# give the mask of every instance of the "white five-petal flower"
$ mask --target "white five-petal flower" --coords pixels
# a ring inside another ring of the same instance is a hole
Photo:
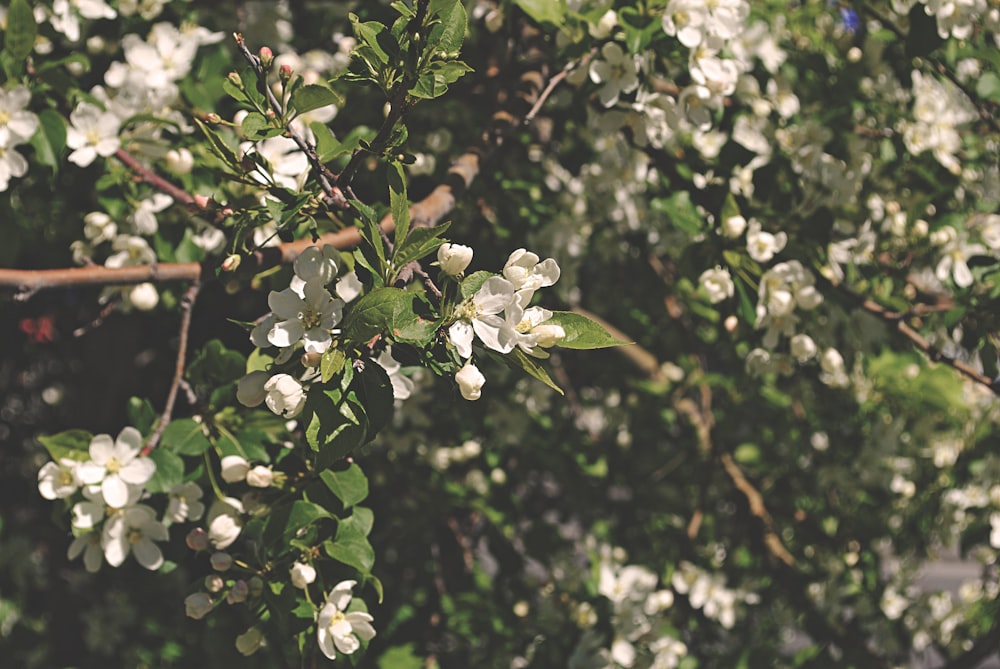
[[[328,659],[336,659],[337,651],[346,655],[354,654],[360,647],[362,641],[368,641],[377,634],[371,624],[373,620],[371,615],[362,611],[345,612],[353,599],[352,590],[357,581],[346,580],[336,585],[329,594],[324,605],[319,611],[317,623],[318,629],[318,642],[321,650]]]
[[[82,483],[89,485],[100,484],[104,502],[112,508],[121,508],[127,505],[129,497],[129,485],[141,486],[148,482],[155,472],[156,466],[153,460],[139,455],[143,445],[141,433],[133,427],[125,427],[114,442],[108,434],[98,434],[92,439],[89,449],[91,460],[80,464],[77,470],[77,476]]]

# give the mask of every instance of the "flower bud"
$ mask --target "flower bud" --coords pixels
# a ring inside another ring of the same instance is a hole
[[[307,352],[302,355],[301,360],[302,365],[307,368],[314,368],[320,365],[323,354],[316,351],[310,351],[312,352]]]
[[[169,150],[165,156],[168,170],[175,174],[181,175],[190,173],[194,164],[193,156],[187,148],[181,147],[182,148]]]
[[[266,46],[262,46],[259,50],[258,54],[263,68],[268,69],[273,64],[274,58],[273,50]]]
[[[213,600],[207,593],[199,592],[190,595],[184,599],[186,614],[187,616],[197,620],[202,618],[212,610],[213,606]]]
[[[279,78],[283,81],[288,81],[292,75],[292,71],[291,67],[287,64],[283,64],[279,69]]]
[[[467,400],[473,401],[478,400],[481,396],[481,390],[486,381],[485,377],[475,365],[469,362],[456,374],[455,379],[459,387],[462,397]]]
[[[246,475],[246,480],[247,484],[253,487],[264,488],[271,486],[274,478],[274,473],[270,468],[262,465],[258,465],[249,470]]]
[[[726,218],[723,222],[721,230],[723,235],[728,238],[734,239],[742,235],[747,226],[747,221],[743,216],[737,215]]]
[[[242,519],[243,507],[239,500],[228,497],[222,500],[216,500],[210,509],[206,521],[208,525],[208,537],[214,547],[221,550],[226,548],[236,541],[242,531]]]
[[[257,576],[253,576],[248,583],[249,591],[249,595],[256,598],[262,596],[264,585],[263,580]]]
[[[259,627],[255,626],[250,628],[242,634],[238,635],[235,641],[235,645],[238,651],[245,656],[249,656],[253,654],[263,646],[265,642],[263,633]]]
[[[543,323],[531,329],[531,334],[537,336],[536,344],[543,348],[550,348],[566,338],[566,333],[563,327],[557,324]]]
[[[198,551],[206,550],[209,546],[209,537],[207,531],[201,528],[193,528],[188,534],[185,540],[187,545],[191,550]]]
[[[128,295],[128,299],[132,306],[141,311],[149,311],[155,308],[159,301],[159,295],[157,290],[152,283],[146,282],[135,286],[131,289]]]
[[[233,254],[226,257],[221,265],[222,272],[233,272],[241,265],[241,256],[238,254]]]
[[[473,255],[473,249],[467,246],[456,244],[446,243],[438,248],[437,258],[443,272],[452,276],[457,276],[463,273],[471,262]]]
[[[290,569],[290,578],[293,585],[298,588],[305,589],[310,584],[314,582],[316,578],[316,569],[311,565],[300,562],[295,562]]]
[[[270,373],[258,370],[250,373],[245,376],[239,381],[237,389],[237,398],[240,403],[248,407],[253,407],[258,406],[263,403],[267,395],[265,388],[265,384],[270,378]]]
[[[249,587],[245,580],[240,579],[235,582],[227,595],[226,601],[230,604],[245,602],[249,594]]]
[[[239,73],[235,71],[231,71],[228,75],[228,80],[239,88],[243,89],[243,83],[241,77]]]
[[[218,114],[214,112],[207,113],[204,118],[206,122],[214,124],[221,122],[221,118]]]
[[[817,347],[812,338],[805,334],[800,333],[793,336],[790,340],[790,350],[791,354],[798,362],[803,363],[815,356],[817,352]]]
[[[204,586],[210,593],[218,593],[225,587],[225,583],[221,576],[216,574],[212,574],[205,577]]]
[[[221,475],[224,481],[231,483],[236,483],[244,480],[250,468],[250,466],[246,459],[238,455],[225,456],[221,460]]]
[[[210,556],[210,564],[214,570],[222,572],[230,569],[233,563],[233,559],[231,555],[226,552],[219,551],[214,553]]]
[[[265,400],[266,405],[273,413],[286,418],[291,418],[299,414],[305,406],[306,398],[306,393],[301,383],[288,374],[278,374],[271,377],[265,384],[264,388],[267,393]]]

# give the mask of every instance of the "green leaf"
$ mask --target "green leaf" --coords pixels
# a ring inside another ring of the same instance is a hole
[[[275,127],[274,123],[263,114],[252,110],[244,119],[241,125],[241,133],[251,140],[262,140],[280,135],[284,132],[283,128]]]
[[[484,270],[480,270],[466,277],[461,284],[461,293],[464,298],[468,298],[477,293],[487,279],[497,275],[493,273]]]
[[[25,0],[12,0],[7,11],[7,21],[4,50],[14,62],[21,62],[27,59],[33,50],[37,31],[37,27],[31,5]]]
[[[340,347],[330,347],[322,356],[320,365],[321,379],[323,383],[326,383],[344,368],[347,359],[346,355]]]
[[[353,303],[351,310],[345,314],[342,326],[344,336],[354,342],[367,342],[377,335],[389,336],[398,341],[421,343],[429,342],[433,337],[437,327],[436,323],[417,314],[414,307],[416,294],[402,289],[385,287],[375,289]]]
[[[140,433],[145,434],[149,433],[157,417],[157,415],[151,404],[148,400],[135,397],[131,397],[128,402],[127,414],[128,416],[128,423],[138,429]]]
[[[730,192],[728,193],[721,209],[719,223],[723,223],[730,218],[741,215],[739,207],[734,195]]]
[[[503,355],[491,351],[487,351],[490,355],[507,366],[513,368],[520,369],[559,393],[564,394],[563,390],[554,382],[536,358],[529,356],[518,348],[514,348],[510,353]]]
[[[460,61],[449,61],[447,62],[438,62],[430,64],[427,70],[419,75],[414,85],[410,88],[409,93],[416,98],[431,99],[439,97],[446,93],[450,84],[455,82],[466,73],[472,71],[471,67]]]
[[[211,444],[206,435],[202,424],[191,418],[174,420],[167,425],[161,437],[161,447],[167,448],[179,454],[196,456],[200,455],[210,448]]]
[[[365,361],[364,366],[356,372],[352,387],[355,391],[368,419],[367,432],[367,440],[373,439],[376,435],[391,419],[394,409],[394,398],[391,382],[384,368],[374,361]]]
[[[993,72],[984,72],[976,84],[976,94],[983,98],[989,99],[995,102],[1000,102],[1000,76]]]
[[[340,523],[334,540],[325,544],[326,553],[332,558],[356,569],[366,576],[374,565],[375,559],[374,551],[358,521],[351,522],[353,518],[348,518]]]
[[[669,198],[660,198],[652,201],[651,205],[654,210],[666,213],[673,223],[679,230],[692,236],[700,234],[704,223],[704,219],[690,199],[690,194],[686,191],[679,191]]]
[[[459,51],[464,40],[467,26],[467,14],[462,2],[458,0],[435,0],[430,3],[429,12],[433,18],[434,23],[428,35],[426,48],[428,52],[440,51],[450,54]]]
[[[284,546],[301,530],[321,519],[333,517],[328,511],[318,504],[303,500],[297,500],[290,505],[282,506],[273,509],[266,523],[264,531],[264,539],[266,543]]]
[[[566,12],[566,4],[565,0],[514,0],[514,3],[518,6],[535,21],[541,23],[547,22],[557,26],[561,24]]]
[[[184,473],[184,462],[180,456],[164,448],[156,448],[148,455],[157,466],[153,476],[146,484],[146,490],[152,493],[167,493],[176,485],[183,481]]]
[[[219,386],[230,383],[239,379],[243,376],[246,368],[246,359],[241,353],[227,348],[221,341],[216,339],[208,342],[197,352],[188,367],[187,377],[194,385],[210,387]]]
[[[330,105],[341,106],[344,101],[340,95],[325,86],[318,84],[309,84],[296,89],[291,96],[291,103],[297,113],[301,114]]]
[[[447,222],[430,228],[413,228],[401,245],[397,244],[393,258],[394,267],[401,268],[413,261],[422,259],[436,252],[439,247],[446,242],[439,237],[446,233],[451,223]]]
[[[402,241],[406,238],[410,225],[409,206],[405,176],[403,172],[403,164],[394,160],[389,166],[387,176],[390,194],[390,208],[395,225],[394,242],[395,251],[398,252],[402,245]],[[399,268],[403,263],[397,262],[395,253],[393,258],[395,267]]]
[[[212,151],[228,168],[237,173],[242,173],[241,162],[233,150],[220,136],[216,131],[210,128],[195,116],[194,121],[209,142],[209,146]]]
[[[39,163],[50,166],[55,170],[60,166],[63,152],[66,146],[67,128],[65,119],[57,112],[51,109],[45,109],[38,114],[39,122],[39,128],[31,139],[31,143],[35,150],[35,156]]]
[[[89,460],[89,447],[94,435],[84,430],[74,429],[47,436],[39,436],[38,439],[46,449],[54,461],[58,461],[64,458],[77,461],[84,461]]]
[[[573,312],[557,311],[545,323],[561,325],[567,336],[556,344],[562,348],[575,349],[596,349],[622,345],[632,343],[619,340],[612,336],[599,324],[579,314]]]
[[[357,200],[349,200],[350,204],[359,215],[361,219],[360,231],[368,249],[374,250],[379,265],[376,269],[378,278],[382,278],[384,271],[388,265],[385,247],[378,224],[375,212],[371,207]]]
[[[351,463],[348,469],[340,471],[329,470],[321,472],[320,477],[333,494],[342,502],[345,508],[350,508],[367,498],[369,490],[367,477],[356,463]]]

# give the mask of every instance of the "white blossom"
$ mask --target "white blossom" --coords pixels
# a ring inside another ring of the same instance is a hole
[[[475,365],[468,361],[459,372],[457,372],[455,378],[461,394],[464,399],[472,401],[478,400],[481,396],[482,389],[486,381],[485,377]]]
[[[374,620],[370,614],[360,611],[346,612],[353,597],[352,590],[357,581],[347,580],[339,583],[332,589],[318,615],[317,622],[319,647],[328,659],[335,659],[338,651],[346,656],[352,654],[360,648],[362,641],[368,641],[374,637],[376,632],[370,623]]]
[[[706,270],[699,276],[699,283],[706,293],[711,303],[716,304],[734,296],[735,287],[732,279],[727,269],[717,266],[717,267]]]
[[[250,469],[249,462],[243,457],[239,455],[228,455],[221,458],[220,465],[220,472],[222,479],[228,483],[235,483],[243,481]]]
[[[40,494],[46,499],[50,500],[66,498],[75,493],[81,484],[75,472],[80,462],[67,458],[62,458],[57,462],[51,461],[42,466],[38,474],[38,486]]]
[[[90,460],[79,465],[77,475],[81,482],[88,485],[100,485],[104,501],[111,507],[120,508],[126,506],[129,498],[129,485],[142,486],[152,477],[156,469],[155,461],[140,455],[143,445],[142,437],[138,430],[133,427],[125,427],[114,442],[108,434],[98,434],[92,440],[89,448]]]
[[[301,412],[305,405],[307,396],[303,385],[293,377],[287,374],[276,374],[265,383],[264,388],[267,394],[264,401],[266,405],[273,413],[288,418],[293,418]]]
[[[471,262],[473,255],[473,248],[459,244],[445,243],[438,248],[437,255],[437,259],[442,271],[446,274],[453,276],[459,276],[464,272]]]
[[[205,505],[200,501],[203,495],[203,490],[197,483],[190,481],[173,486],[169,493],[169,499],[165,517],[173,522],[198,521],[204,513]]]
[[[156,519],[154,510],[146,505],[138,504],[121,510],[109,518],[104,525],[101,539],[106,561],[113,567],[120,566],[131,552],[141,565],[150,570],[157,570],[163,565],[164,559],[161,550],[154,542],[168,540],[168,533],[166,527]]]
[[[215,548],[221,550],[230,546],[239,536],[242,531],[242,521],[243,505],[238,499],[227,497],[221,500],[217,499],[213,503],[206,518],[209,539]]]
[[[89,166],[98,156],[107,157],[115,153],[121,145],[118,136],[121,121],[115,114],[105,111],[93,104],[86,102],[81,102],[70,115],[71,124],[67,129],[66,146],[73,150],[68,157],[69,161],[81,167]]]
[[[308,585],[315,581],[317,574],[316,570],[312,565],[301,562],[295,562],[290,569],[290,578],[293,586],[302,589],[306,589]]]

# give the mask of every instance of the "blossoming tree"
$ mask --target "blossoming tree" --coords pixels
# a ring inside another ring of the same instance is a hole
[[[5,339],[19,342],[1,368],[0,427],[15,465],[2,473],[15,493],[0,510],[0,639],[5,657],[23,667],[131,665],[364,666],[624,667],[977,665],[996,650],[1000,523],[995,396],[1000,252],[1000,7],[993,0],[789,3],[739,0],[412,0],[330,3],[197,3],[186,0],[12,0],[3,12],[0,63],[0,284],[7,290]],[[957,552],[970,572],[956,593],[918,578],[928,561]]]

